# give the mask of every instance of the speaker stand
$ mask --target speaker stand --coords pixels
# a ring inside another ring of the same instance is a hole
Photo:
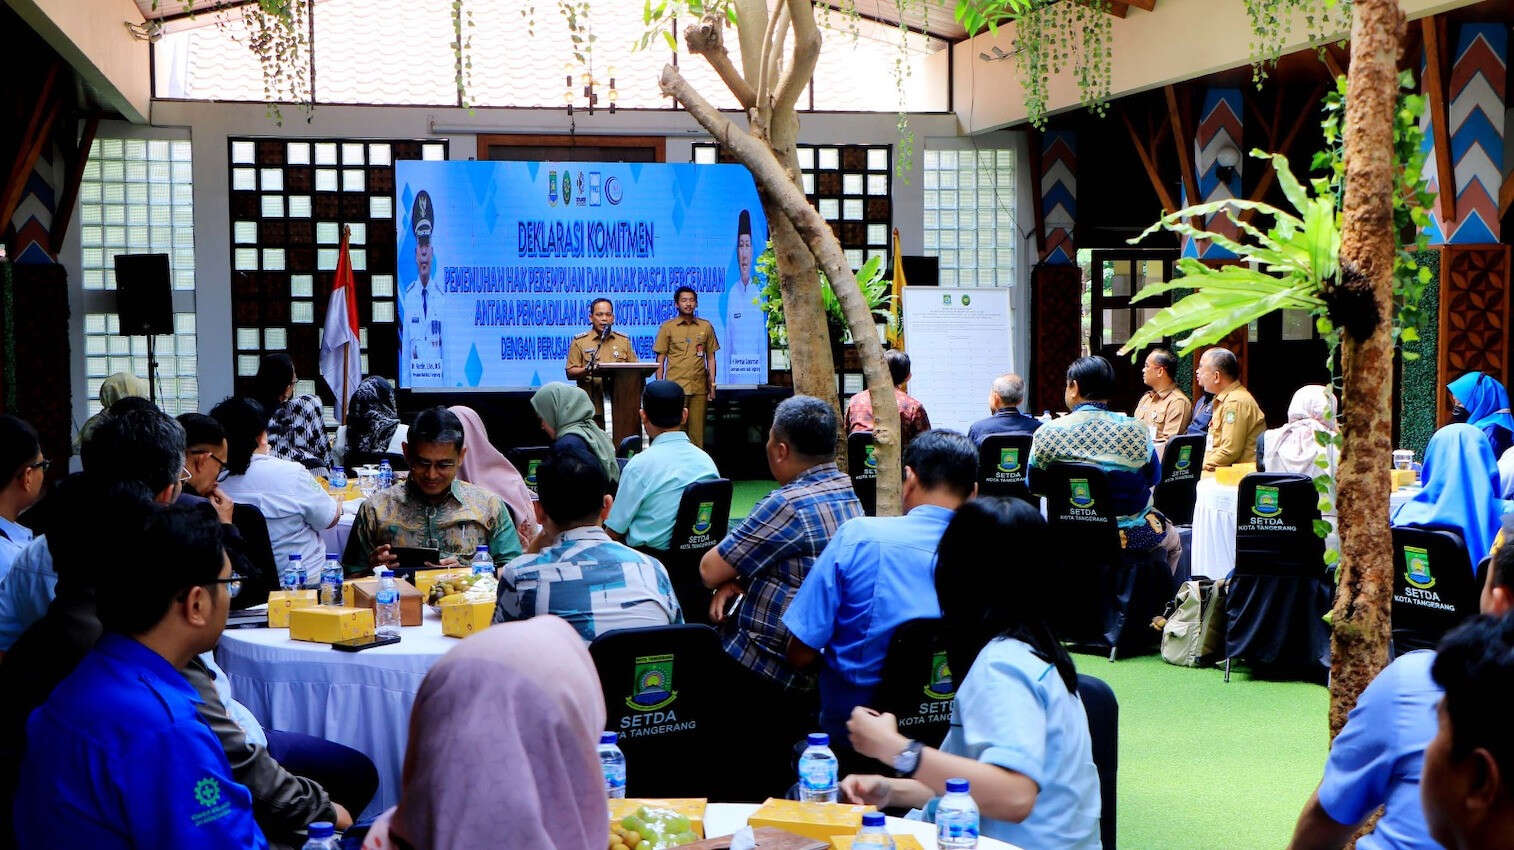
[[[148,365],[149,400],[156,405],[156,390],[158,363],[155,356],[155,335],[148,333],[146,337],[146,342]]]

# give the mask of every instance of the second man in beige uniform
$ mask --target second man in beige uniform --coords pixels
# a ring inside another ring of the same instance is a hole
[[[1152,433],[1157,455],[1161,459],[1167,442],[1170,438],[1183,434],[1191,420],[1193,407],[1187,396],[1176,386],[1173,376],[1178,360],[1166,349],[1154,349],[1145,360],[1142,373],[1144,383],[1150,388],[1139,401],[1134,417],[1144,423]]]
[[[1213,348],[1204,353],[1199,362],[1198,377],[1205,390],[1214,394],[1213,413],[1208,432],[1208,444],[1204,458],[1204,471],[1211,471],[1219,467],[1256,462],[1256,440],[1266,428],[1265,418],[1254,398],[1240,382],[1238,362],[1233,353],[1224,348]]]
[[[659,364],[658,377],[675,382],[683,388],[689,414],[686,427],[691,442],[702,449],[707,402],[713,400],[716,384],[716,360],[714,356],[720,345],[712,324],[694,314],[698,305],[698,294],[689,287],[680,287],[674,295],[678,313],[659,327],[654,345]]]
[[[609,299],[599,298],[591,304],[591,329],[571,339],[565,366],[566,376],[587,392],[594,404],[596,423],[604,429],[604,379],[590,371],[589,364],[632,363],[637,360],[630,338],[612,330],[614,319],[613,304]]]

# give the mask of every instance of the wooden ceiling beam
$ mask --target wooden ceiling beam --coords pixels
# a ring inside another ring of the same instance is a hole
[[[100,113],[92,113],[86,120],[81,136],[67,161],[64,189],[54,215],[54,219],[50,232],[50,250],[55,256],[60,249],[71,221],[82,180],[82,176],[100,121]]]
[[[1202,203],[1203,199],[1199,195],[1196,176],[1190,147],[1195,142],[1188,129],[1185,111],[1180,107],[1175,87],[1170,84],[1163,87],[1178,156],[1182,182],[1187,196],[1187,203],[1192,204]]]
[[[1456,187],[1451,157],[1445,81],[1442,62],[1442,28],[1437,25],[1436,15],[1421,19],[1425,65],[1423,88],[1428,94],[1433,143],[1433,152],[1438,182],[1438,191],[1442,223],[1446,224],[1456,220]]]
[[[1329,84],[1322,82],[1313,89],[1303,107],[1296,112],[1293,122],[1280,143],[1269,133],[1269,151],[1287,155],[1307,120],[1315,114],[1315,109],[1322,98]],[[1269,166],[1262,174],[1249,197],[1251,202],[1260,202],[1264,200],[1276,177],[1276,171]],[[1239,218],[1244,222],[1249,222],[1253,217],[1256,210],[1248,209],[1240,212]],[[1284,92],[1279,88],[1277,101],[1281,103]]]
[[[15,159],[11,164],[5,183],[0,188],[0,228],[9,223],[19,203],[27,182],[61,108],[61,99],[55,95],[56,84],[62,69],[62,61],[55,59],[50,65],[38,89],[38,93],[25,130],[18,140]]]
[[[1121,117],[1134,147],[1151,184],[1163,208],[1164,215],[1168,215],[1180,209],[1161,180],[1153,153],[1147,149],[1131,121],[1127,111],[1121,110]]]
[[[1156,0],[1123,0],[1128,5],[1133,6],[1149,12],[1154,11]]]

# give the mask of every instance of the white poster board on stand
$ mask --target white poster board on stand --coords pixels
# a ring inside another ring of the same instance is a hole
[[[1012,343],[1010,289],[965,289],[930,287],[905,287],[903,294],[903,325],[906,352],[910,355],[912,376],[907,392],[922,403],[933,427],[954,429],[965,434],[972,423],[988,415],[988,397],[994,377],[1015,370]]]

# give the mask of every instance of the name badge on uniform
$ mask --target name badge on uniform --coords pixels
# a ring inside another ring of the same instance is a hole
[[[704,346],[701,344],[696,346],[696,355],[702,357],[705,353]]]

